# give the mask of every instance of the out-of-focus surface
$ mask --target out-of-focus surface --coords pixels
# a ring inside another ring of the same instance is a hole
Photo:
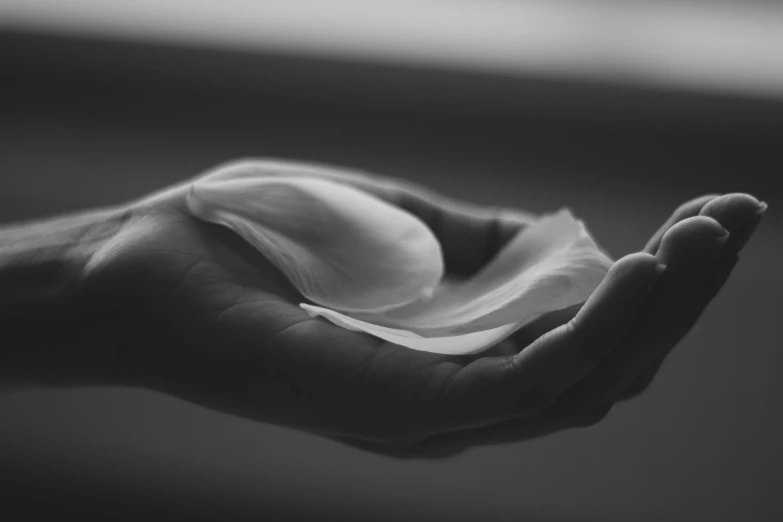
[[[638,249],[679,203],[704,193],[746,191],[768,201],[771,207],[729,283],[642,398],[617,407],[601,424],[525,443],[477,449],[448,461],[400,462],[350,449],[309,435],[229,417],[154,393],[122,389],[26,390],[0,395],[0,469],[5,480],[0,495],[39,495],[32,504],[15,503],[11,518],[36,514],[46,503],[102,512],[111,520],[139,513],[189,513],[224,521],[239,513],[259,517],[382,520],[776,520],[783,517],[783,425],[780,421],[783,361],[782,295],[783,220],[777,179],[783,169],[783,105],[768,98],[606,86],[528,77],[519,79],[471,74],[434,73],[420,68],[390,68],[263,54],[201,51],[41,36],[10,31],[0,34],[0,218],[3,222],[122,202],[185,179],[218,162],[243,156],[272,156],[330,162],[408,178],[469,201],[545,212],[567,204],[615,257]]]
[[[288,54],[405,63],[507,74],[543,74],[569,78],[596,79],[704,90],[748,93],[781,98],[783,91],[783,4],[761,0],[418,0],[220,0],[137,0],[130,2],[111,0],[4,0],[0,5],[0,26],[37,28],[60,32],[205,45],[246,50],[267,49]]]

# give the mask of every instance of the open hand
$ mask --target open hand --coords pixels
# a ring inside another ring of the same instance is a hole
[[[304,300],[274,266],[228,229],[196,220],[187,212],[188,182],[123,207],[124,225],[92,254],[83,274],[84,293],[100,333],[93,352],[106,363],[104,372],[118,383],[147,387],[229,413],[315,433],[373,451],[401,457],[433,457],[453,454],[475,445],[521,440],[596,422],[618,401],[638,394],[648,386],[667,354],[688,332],[731,273],[739,251],[751,235],[763,211],[755,199],[746,195],[705,196],[682,205],[640,252],[619,259],[586,304],[545,315],[496,348],[477,356],[459,357],[420,352],[341,328],[310,316],[297,305]],[[412,184],[319,165],[253,160],[222,166],[207,176],[229,169],[302,173],[341,180],[412,212],[430,226],[442,245],[448,273],[463,278],[479,270],[508,240],[535,217],[512,210],[481,208],[449,200]]]

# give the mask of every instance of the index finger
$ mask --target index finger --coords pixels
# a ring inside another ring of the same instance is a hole
[[[558,396],[598,365],[602,358],[615,349],[634,323],[651,289],[661,273],[662,268],[653,255],[637,253],[625,257],[614,264],[602,283],[575,317],[565,325],[545,335],[516,355],[481,358],[467,365],[452,376],[435,404],[431,416],[437,418],[434,426],[446,431],[479,427],[513,418],[535,415],[547,408]]]

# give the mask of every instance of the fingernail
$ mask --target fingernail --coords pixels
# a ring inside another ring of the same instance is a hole
[[[657,277],[664,273],[667,267],[668,266],[662,263],[658,263],[660,264],[657,264],[654,270],[654,271]]]
[[[757,216],[762,214],[766,211],[768,207],[767,203],[763,201],[759,203],[758,208],[756,212]]]
[[[724,228],[722,234],[716,238],[716,242],[721,246],[725,244],[731,235],[729,231]]]

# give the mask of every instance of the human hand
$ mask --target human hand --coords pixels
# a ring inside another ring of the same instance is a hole
[[[616,262],[600,287],[584,306],[546,315],[497,348],[474,357],[445,356],[411,350],[310,317],[298,305],[303,299],[268,261],[227,229],[195,220],[186,209],[189,182],[122,207],[123,225],[90,256],[82,276],[82,291],[91,317],[90,356],[99,362],[103,381],[150,387],[218,410],[323,435],[367,449],[397,456],[430,456],[451,454],[476,444],[523,439],[587,423],[624,395],[633,382],[643,382],[693,324],[731,269],[718,269],[703,282],[692,277],[699,269],[715,264],[724,227],[747,226],[755,200],[741,194],[683,207],[650,243],[645,253],[632,254]],[[482,209],[450,201],[410,184],[327,167],[275,162],[240,162],[223,169],[270,169],[339,179],[412,212],[431,227],[442,244],[448,273],[464,277],[478,270],[533,217],[512,211]],[[742,247],[733,234],[723,251]],[[667,264],[666,274],[658,278],[659,260]],[[702,217],[676,221],[701,212]],[[206,175],[220,175],[221,168]]]
[[[421,457],[434,458],[451,456],[471,447],[515,442],[531,439],[567,429],[591,426],[601,421],[616,403],[636,397],[648,388],[668,355],[690,331],[706,308],[728,279],[739,258],[739,254],[759,224],[766,206],[745,194],[729,194],[724,196],[710,195],[694,199],[680,206],[648,242],[643,251],[655,256],[668,266],[666,272],[647,298],[636,320],[616,348],[602,360],[592,373],[565,391],[541,414],[498,423],[483,428],[443,434],[426,439],[411,447],[386,450],[389,455],[408,458]],[[555,331],[570,322],[583,305],[548,314],[518,333],[517,340],[522,347],[545,333]],[[709,236],[714,237],[714,223],[702,217],[712,218],[730,232],[730,236],[719,252],[709,247]]]

